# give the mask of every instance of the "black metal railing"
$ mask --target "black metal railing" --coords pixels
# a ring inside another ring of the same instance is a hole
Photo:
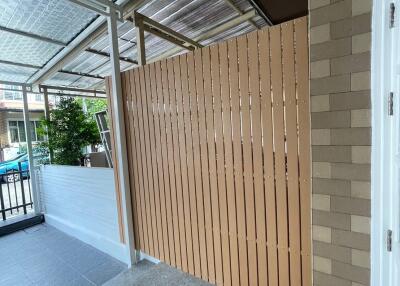
[[[11,170],[4,174],[0,174],[0,211],[1,219],[4,221],[11,217],[26,214],[33,211],[33,205],[31,189],[30,184],[30,171],[22,169],[21,163],[18,163],[18,170]]]

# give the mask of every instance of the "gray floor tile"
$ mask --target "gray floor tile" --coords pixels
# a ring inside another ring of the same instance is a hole
[[[97,285],[101,285],[117,275],[123,271],[126,270],[127,267],[121,263],[115,262],[106,262],[102,264],[84,274],[85,277],[90,281]]]
[[[111,280],[104,284],[104,286],[179,286],[208,286],[212,285],[208,283],[167,265],[162,263],[156,265],[142,260],[139,264],[128,270],[120,274]]]
[[[0,237],[0,249],[1,257],[6,257],[5,263],[0,268],[0,285],[8,285],[41,286],[45,285],[58,286],[91,286],[96,285],[83,276],[84,273],[91,277],[92,280],[101,283],[109,280],[126,269],[126,265],[104,253],[46,224],[42,224],[37,226],[2,237]]]
[[[39,226],[12,234],[4,237],[0,237],[0,249],[1,257],[8,257],[0,268],[0,285],[27,286],[93,286],[97,285],[116,286],[209,286],[210,284],[162,263],[156,264],[146,261],[142,261],[131,269],[127,269],[126,265],[94,248],[47,225],[43,224]]]

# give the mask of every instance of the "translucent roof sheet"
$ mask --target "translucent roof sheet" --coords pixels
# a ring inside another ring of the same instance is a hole
[[[66,44],[70,42],[99,16],[91,11],[65,0],[0,0],[0,26],[18,30],[57,40]],[[190,38],[194,38],[238,16],[237,12],[224,0],[148,0],[138,11],[156,21]],[[29,38],[23,36],[0,31],[0,60],[43,66],[59,52],[64,48],[62,46]],[[63,70],[88,74],[106,76],[110,74],[111,70],[108,57],[83,51],[74,59],[64,65]],[[118,24],[119,48],[121,55],[135,61],[137,57],[136,42],[136,34],[133,23],[128,22]],[[102,87],[102,80],[84,76],[56,73],[53,77],[46,80],[46,84],[78,87],[85,88]],[[177,46],[151,34],[145,33],[146,55],[148,61],[161,56]],[[0,65],[0,80],[17,81],[27,81],[37,70],[28,68]],[[249,22],[245,22],[233,28],[202,42],[204,46],[245,33],[255,29]],[[103,52],[109,53],[108,35],[104,35],[94,41],[88,48]],[[253,8],[247,0],[232,0],[243,13]],[[256,16],[252,19],[258,27],[266,26],[265,22],[260,16]],[[121,61],[121,70],[132,68],[133,64],[126,61]]]
[[[95,13],[89,10],[73,4],[67,0],[0,0],[0,25],[10,28],[32,33],[67,43],[73,39],[78,33],[97,17]]]

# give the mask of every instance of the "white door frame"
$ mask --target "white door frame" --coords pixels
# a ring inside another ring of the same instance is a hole
[[[371,178],[372,195],[371,260],[371,286],[390,286],[399,285],[399,217],[399,187],[398,183],[399,159],[399,120],[400,116],[399,101],[400,94],[399,83],[399,60],[400,56],[399,45],[400,33],[399,22],[396,15],[394,28],[390,28],[390,3],[396,3],[396,14],[400,14],[400,0],[374,0],[372,28],[372,70],[371,74],[372,124],[372,145]],[[387,230],[393,230],[393,247],[391,252],[387,251]],[[389,115],[388,101],[390,92],[394,92],[393,103],[393,115]]]

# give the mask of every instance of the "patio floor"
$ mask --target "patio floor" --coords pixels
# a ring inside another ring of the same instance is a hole
[[[126,265],[88,245],[46,224],[36,226],[6,236],[0,237],[0,255],[1,259],[0,270],[0,285],[42,285],[62,286],[65,285],[101,285],[128,268]]]
[[[154,264],[144,260],[132,269],[127,269],[126,265],[102,252],[46,224],[42,224],[0,238],[0,285],[27,286],[65,286],[92,285],[122,286],[147,285],[157,286],[166,285],[205,286],[210,284],[162,263]]]
[[[169,266],[163,263],[156,264],[143,260],[131,269],[126,270],[111,280],[104,284],[104,286],[145,286],[149,285],[154,286],[211,286],[211,284]]]

